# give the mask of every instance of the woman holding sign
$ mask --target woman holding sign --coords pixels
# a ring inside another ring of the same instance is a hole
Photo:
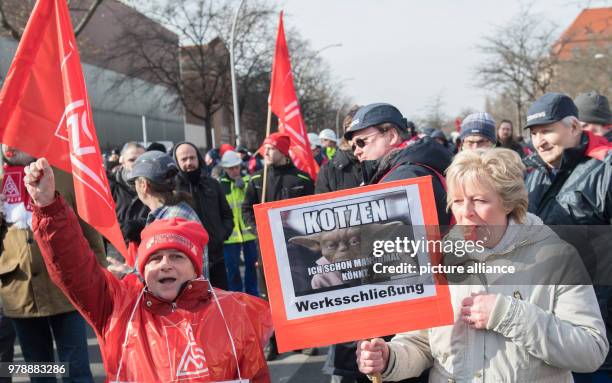
[[[584,268],[574,248],[564,242],[537,217],[527,212],[527,194],[523,180],[524,168],[517,153],[505,148],[462,152],[456,156],[447,172],[448,204],[458,223],[445,240],[481,240],[485,250],[460,257],[445,253],[444,263],[464,265],[466,271],[478,264],[495,265],[514,265],[517,271],[513,274],[466,274],[448,276],[455,318],[454,325],[398,334],[389,343],[379,339],[361,342],[357,352],[359,369],[368,375],[381,373],[384,380],[393,381],[417,376],[430,367],[430,382],[480,381],[529,382],[573,382],[571,371],[584,372],[595,371],[603,362],[608,350],[604,326],[593,289],[585,275]]]

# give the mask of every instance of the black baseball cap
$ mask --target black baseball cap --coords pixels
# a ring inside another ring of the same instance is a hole
[[[564,94],[551,92],[545,94],[535,101],[529,108],[527,114],[525,129],[540,125],[544,125],[557,122],[568,116],[578,117],[578,110],[572,99]]]
[[[144,153],[137,158],[128,177],[127,181],[133,183],[139,177],[143,177],[158,184],[164,184],[175,177],[179,170],[171,156],[159,151],[153,150]]]
[[[594,91],[580,94],[576,98],[575,103],[579,112],[578,119],[583,122],[605,125],[612,124],[612,114],[610,108],[608,99],[604,96]]]
[[[351,124],[344,134],[345,140],[350,140],[355,132],[366,129],[370,127],[384,123],[392,123],[402,130],[407,130],[407,121],[398,109],[392,105],[385,103],[374,103],[362,107],[357,111],[352,120]]]

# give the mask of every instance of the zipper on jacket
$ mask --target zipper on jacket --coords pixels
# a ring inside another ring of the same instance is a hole
[[[173,302],[171,303],[172,307],[172,312],[175,312],[177,308],[176,303],[177,302]]]

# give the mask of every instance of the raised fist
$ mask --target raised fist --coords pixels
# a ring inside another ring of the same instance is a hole
[[[53,171],[47,160],[42,157],[24,168],[25,173],[24,182],[34,204],[41,207],[47,206],[53,202],[55,198],[55,183]]]

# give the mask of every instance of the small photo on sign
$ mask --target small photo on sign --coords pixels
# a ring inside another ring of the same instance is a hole
[[[409,247],[407,252],[405,244],[439,239],[439,233],[431,177],[413,179],[255,205],[259,242],[279,351],[318,346],[385,335],[404,331],[448,324],[452,322],[452,309],[447,286],[440,283],[439,276],[423,271],[424,265],[439,264],[440,255],[422,246]]]
[[[374,262],[385,265],[414,264],[418,271],[419,257],[403,253],[386,253],[380,257],[374,257],[372,253],[374,241],[387,239],[404,238],[414,239],[414,228],[411,224],[410,210],[405,191],[401,190],[372,197],[355,198],[309,205],[308,207],[282,211],[280,214],[284,237],[287,244],[287,259],[296,296],[300,296],[334,290],[344,289],[361,285],[389,282],[404,283],[416,282],[421,279],[418,273],[411,275],[405,273],[400,275],[380,274],[374,272],[373,268]]]

